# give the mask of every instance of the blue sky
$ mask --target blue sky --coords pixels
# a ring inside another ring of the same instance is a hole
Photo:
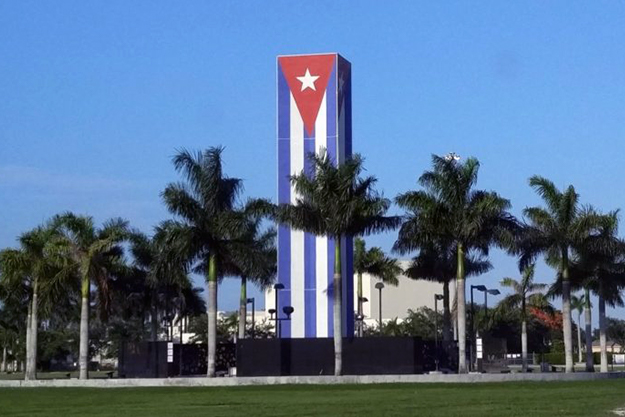
[[[625,173],[620,154],[625,133],[625,3],[612,1],[444,2],[249,2],[5,1],[0,3],[0,247],[14,245],[16,235],[65,209],[93,215],[98,221],[120,215],[145,231],[168,216],[158,194],[168,182],[178,179],[169,160],[177,148],[199,149],[224,144],[227,173],[245,179],[246,196],[276,197],[275,110],[275,55],[337,51],[353,63],[353,148],[365,156],[367,170],[378,177],[380,187],[388,198],[415,186],[417,176],[429,167],[430,155],[453,151],[463,156],[476,156],[482,162],[479,187],[497,191],[512,201],[515,215],[540,201],[526,183],[531,174],[542,174],[561,186],[574,184],[584,201],[606,211],[624,205],[618,183]],[[493,286],[505,275],[517,276],[515,260],[495,250],[492,259],[496,269],[473,281]],[[236,305],[235,281],[224,285],[220,298],[221,306],[230,309]],[[389,250],[395,234],[370,237],[369,242]],[[554,273],[542,265],[536,278],[550,282]]]

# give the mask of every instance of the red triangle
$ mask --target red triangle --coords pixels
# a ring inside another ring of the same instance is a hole
[[[293,95],[308,135],[312,135],[315,123],[324,94],[328,85],[328,81],[332,72],[336,57],[333,53],[324,55],[316,55],[281,57],[278,58],[280,66],[289,86],[290,90]],[[318,77],[313,82],[315,89],[303,85],[302,81],[297,77],[302,77],[306,75],[308,70],[311,77]],[[307,87],[303,90],[302,91],[302,87]]]

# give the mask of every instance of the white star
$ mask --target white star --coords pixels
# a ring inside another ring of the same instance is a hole
[[[315,81],[320,77],[318,76],[312,76],[310,73],[308,67],[304,76],[296,77],[302,84],[301,89],[300,91],[304,91],[305,89],[310,88],[315,91],[316,91],[315,85]]]

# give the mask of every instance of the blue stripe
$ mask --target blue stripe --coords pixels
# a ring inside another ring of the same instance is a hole
[[[333,322],[333,298],[334,294],[333,287],[334,262],[335,258],[334,245],[334,239],[328,237],[328,284],[326,294],[327,292],[328,317],[327,315],[328,323],[328,338],[333,336],[334,323]]]
[[[278,202],[282,204],[290,204],[290,182],[289,178],[290,172],[290,91],[283,73],[278,64]],[[291,305],[291,278],[290,274],[291,268],[291,231],[289,227],[281,225],[278,228],[278,282],[284,285],[285,289],[279,292],[278,309],[278,313],[281,317],[281,311],[284,306]],[[290,327],[289,322],[283,322],[282,331],[282,337],[290,337]]]
[[[336,164],[338,160],[337,155],[337,112],[336,108],[337,100],[337,81],[336,74],[337,62],[335,61],[329,80],[326,94],[327,120],[327,154]],[[333,319],[333,289],[334,261],[335,257],[334,250],[334,240],[328,237],[328,289],[327,293],[328,299],[328,337],[332,337],[334,328]]]
[[[344,81],[343,87],[339,101],[343,101],[342,105],[343,112],[339,117],[344,120],[345,131],[340,133],[342,137],[344,149],[342,151],[346,160],[351,159],[352,155],[352,106],[351,83],[351,64],[339,55],[338,60],[338,66],[340,74]],[[346,242],[345,277],[343,289],[343,301],[346,307],[345,311],[346,315],[344,325],[345,335],[350,336],[354,335],[354,304],[353,293],[354,289],[353,268],[353,237],[347,237]]]
[[[353,238],[349,236],[346,240],[346,272],[344,282],[343,301],[346,306],[346,315],[344,327],[346,336],[350,337],[354,335],[354,301],[353,297],[354,289],[353,260]]]

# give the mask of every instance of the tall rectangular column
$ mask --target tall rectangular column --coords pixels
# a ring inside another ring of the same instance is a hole
[[[336,164],[341,164],[352,156],[351,102],[351,64],[338,54],[321,54],[315,55],[280,56],[277,63],[278,117],[278,203],[295,203],[297,196],[288,177],[303,172],[314,176],[314,170],[307,155],[325,150]],[[278,281],[285,286],[279,293],[279,309],[290,304],[294,309],[291,320],[280,323],[282,337],[333,337],[333,288],[334,241],[330,238],[293,230],[286,226],[278,226]],[[353,335],[353,243],[351,238],[342,238],[342,276],[343,322],[344,336]],[[285,316],[279,311],[280,318]]]

